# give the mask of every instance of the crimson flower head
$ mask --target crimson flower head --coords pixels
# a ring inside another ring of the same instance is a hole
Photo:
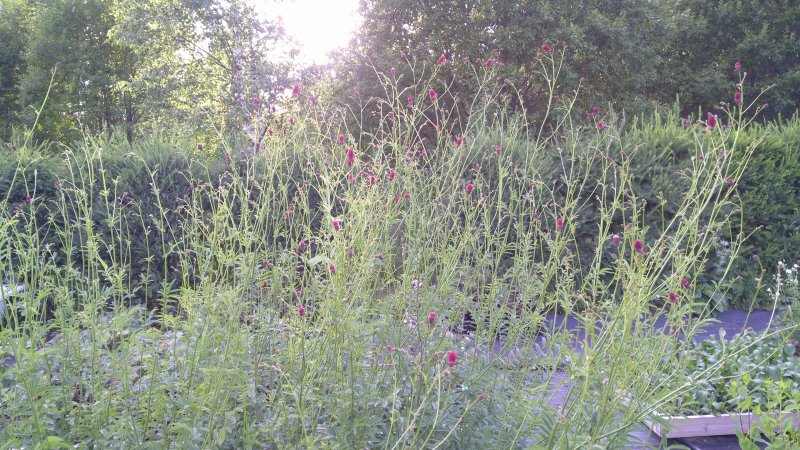
[[[708,114],[707,112],[707,124],[708,128],[713,130],[716,126],[717,122],[717,116],[709,112]]]
[[[336,219],[335,218],[332,222],[332,225],[335,231],[339,231],[341,228],[342,223],[340,220]]]
[[[431,101],[435,101],[436,100],[438,96],[435,90],[431,88],[429,91],[429,97]]]
[[[459,136],[456,140],[456,142],[455,144],[457,148],[461,147],[463,143],[463,137]]]
[[[289,120],[290,125],[294,125],[295,124],[295,120],[294,116],[291,116]]]
[[[342,134],[341,133],[338,137],[338,144],[340,145],[344,145],[345,141],[345,136]]]
[[[300,89],[299,84],[294,84],[292,91],[292,97],[295,97],[299,95],[299,91]]]
[[[612,241],[615,246],[619,247],[621,244],[621,238],[618,234],[614,234],[612,237]]]
[[[308,246],[306,242],[304,241],[300,241],[300,242],[298,245],[298,254],[303,252],[307,247]]]
[[[436,63],[437,65],[441,65],[447,63],[447,59],[445,55],[446,54],[441,54],[441,56],[437,59]]]
[[[352,146],[348,148],[347,155],[346,164],[348,168],[352,167],[353,166],[355,157],[354,149]]]
[[[734,95],[734,102],[737,104],[741,105],[743,101],[741,91],[736,91]]]
[[[557,230],[559,231],[563,230],[563,229],[565,225],[564,219],[562,217],[558,217],[556,223]]]
[[[54,182],[53,187],[56,189],[61,189],[62,186],[60,182],[59,181],[55,181],[57,182]]]
[[[678,298],[675,292],[673,291],[669,291],[668,297],[669,295],[669,301],[672,303],[677,303],[678,299]]]
[[[605,128],[604,122],[600,121],[597,124],[597,128],[599,131],[603,131]]]
[[[474,188],[474,187],[473,183],[469,182],[468,182],[465,187],[465,192],[469,195],[473,192]]]
[[[328,267],[331,274],[335,274],[336,270],[335,265],[332,263],[330,263]]]
[[[408,96],[407,99],[407,105],[410,107],[414,105],[414,98],[412,96]]]
[[[728,186],[733,187],[735,184],[735,180],[732,178],[728,178],[727,181]]]
[[[33,200],[32,196],[30,195],[26,195],[25,200],[27,204],[31,204]]]
[[[592,110],[592,114],[596,116],[599,115],[600,110],[598,106],[596,105],[595,105]]]
[[[305,310],[304,306],[300,305],[298,308],[298,313],[300,317],[302,317],[304,316],[306,311]]]
[[[691,285],[689,280],[685,277],[681,279],[681,284],[684,289],[689,289]]]
[[[641,240],[637,239],[634,242],[634,250],[639,253],[642,253],[644,250],[644,244]]]
[[[548,54],[552,53],[552,46],[551,48],[548,44],[544,44],[541,46],[541,50],[545,53]]]
[[[428,315],[428,322],[431,326],[434,323],[437,317],[437,313],[434,311],[430,311]]]
[[[394,168],[390,168],[388,177],[389,181],[394,181],[396,174],[396,173]]]
[[[449,351],[447,354],[447,360],[448,366],[452,368],[457,362],[457,355],[455,351]]]
[[[742,66],[740,61],[736,61],[734,65],[734,69],[736,72],[740,72],[742,67]]]
[[[302,297],[302,290],[297,288],[295,293],[298,298]]]

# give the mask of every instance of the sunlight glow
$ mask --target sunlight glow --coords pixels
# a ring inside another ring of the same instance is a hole
[[[299,60],[303,63],[324,63],[329,61],[328,53],[333,50],[347,45],[354,32],[361,22],[358,12],[358,0],[295,0],[275,1],[253,0],[260,13],[267,17],[281,16],[287,33],[298,42],[300,49]]]

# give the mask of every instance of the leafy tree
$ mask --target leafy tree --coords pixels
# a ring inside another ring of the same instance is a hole
[[[194,120],[209,120],[224,128],[237,127],[262,112],[259,105],[263,106],[280,93],[279,85],[286,82],[289,65],[289,48],[283,45],[284,34],[280,25],[260,19],[250,3],[240,0],[147,0],[134,2],[116,1],[113,13],[117,21],[112,33],[114,38],[134,49],[137,69],[129,88],[143,97],[143,108],[147,120],[160,123],[183,123]]]
[[[0,139],[8,139],[12,128],[17,121],[19,108],[17,103],[19,82],[25,67],[24,55],[26,42],[26,32],[32,11],[29,3],[21,0],[0,0],[0,41],[2,45],[0,49]]]
[[[546,82],[536,75],[545,43],[551,48],[567,47],[566,58],[559,93],[568,95],[582,85],[581,106],[587,108],[596,103],[607,103],[626,109],[646,107],[648,89],[658,77],[663,43],[671,36],[670,10],[666,1],[618,0],[581,0],[574,2],[547,0],[511,1],[469,0],[465,1],[393,0],[364,0],[361,4],[364,23],[340,69],[349,75],[347,83],[357,85],[364,91],[374,80],[374,68],[386,74],[393,66],[404,67],[400,54],[405,53],[412,61],[433,63],[441,53],[454,62],[481,60],[484,65],[489,58],[502,64],[498,74],[520,90],[522,104],[529,112],[541,109]],[[453,83],[453,88],[469,97],[476,87],[462,78],[452,77],[447,83]]]
[[[775,85],[761,101],[770,104],[765,117],[790,116],[800,104],[800,4],[791,0],[581,0],[570,2],[551,0],[478,0],[450,1],[411,0],[362,0],[361,5],[364,22],[350,50],[342,56],[336,71],[346,75],[341,86],[380,96],[381,92],[374,87],[376,70],[386,74],[392,66],[408,78],[411,66],[418,69],[423,62],[432,65],[441,53],[451,62],[491,58],[504,64],[497,72],[520,90],[522,104],[529,113],[541,110],[545,81],[535,75],[544,43],[553,48],[567,47],[558,93],[568,95],[580,86],[579,109],[605,105],[634,114],[672,104],[678,95],[685,112],[709,108],[723,100],[731,102],[738,77],[733,71],[733,63],[740,59],[747,74],[745,102],[767,86]],[[475,84],[443,68],[438,71],[442,83],[468,98],[475,91]],[[409,65],[400,58],[401,53],[408,55]]]
[[[769,104],[764,113],[764,118],[791,117],[800,105],[800,3],[794,0],[676,0],[676,11],[681,11],[681,20],[676,22],[676,28],[669,55],[665,57],[662,97],[678,93],[687,113],[695,111],[700,107],[706,108],[721,101],[732,103],[739,76],[734,71],[734,61],[742,61],[742,71],[747,73],[744,100],[748,102],[764,89],[773,86],[758,102]]]
[[[59,66],[46,104],[36,132],[39,138],[56,139],[67,139],[75,136],[75,116],[79,117],[82,124],[94,131],[100,131],[119,125],[131,126],[137,119],[133,99],[118,85],[131,77],[133,68],[129,49],[110,40],[107,35],[113,24],[113,18],[109,13],[112,2],[108,0],[41,0],[33,3],[33,12],[27,35],[24,58],[25,70],[19,82],[20,106],[24,107],[23,120],[28,126],[32,125],[36,110],[27,106],[39,107],[47,93],[53,68]]]

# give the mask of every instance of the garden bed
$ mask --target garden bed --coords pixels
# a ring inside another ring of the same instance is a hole
[[[644,420],[645,425],[654,433],[660,437],[670,439],[677,438],[733,435],[740,431],[745,434],[749,433],[751,428],[763,423],[761,416],[751,413],[739,413],[735,414],[705,415],[671,416],[659,416],[659,418],[668,423],[668,427],[651,420]],[[789,412],[780,415],[776,414],[769,415],[774,419],[779,419],[780,423],[784,423],[788,420],[792,421],[795,428],[800,428],[800,419],[796,412]]]
[[[789,335],[782,332],[770,331],[738,335],[729,341],[724,340],[725,334],[722,329],[718,338],[708,339],[682,352],[680,360],[686,363],[680,370],[684,371],[686,380],[693,387],[679,397],[667,414],[657,412],[643,422],[651,431],[662,438],[681,438],[732,435],[774,434],[800,429],[800,420],[798,416],[800,396],[798,381],[800,377],[800,359],[796,354],[797,346],[788,339]]]

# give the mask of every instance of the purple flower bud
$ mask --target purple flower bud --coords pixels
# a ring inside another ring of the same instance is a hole
[[[437,317],[437,313],[434,311],[430,311],[428,315],[428,323],[431,325],[433,325]]]
[[[711,113],[709,113],[711,112],[707,113],[707,124],[708,128],[712,130],[716,127],[717,121],[717,117]]]

